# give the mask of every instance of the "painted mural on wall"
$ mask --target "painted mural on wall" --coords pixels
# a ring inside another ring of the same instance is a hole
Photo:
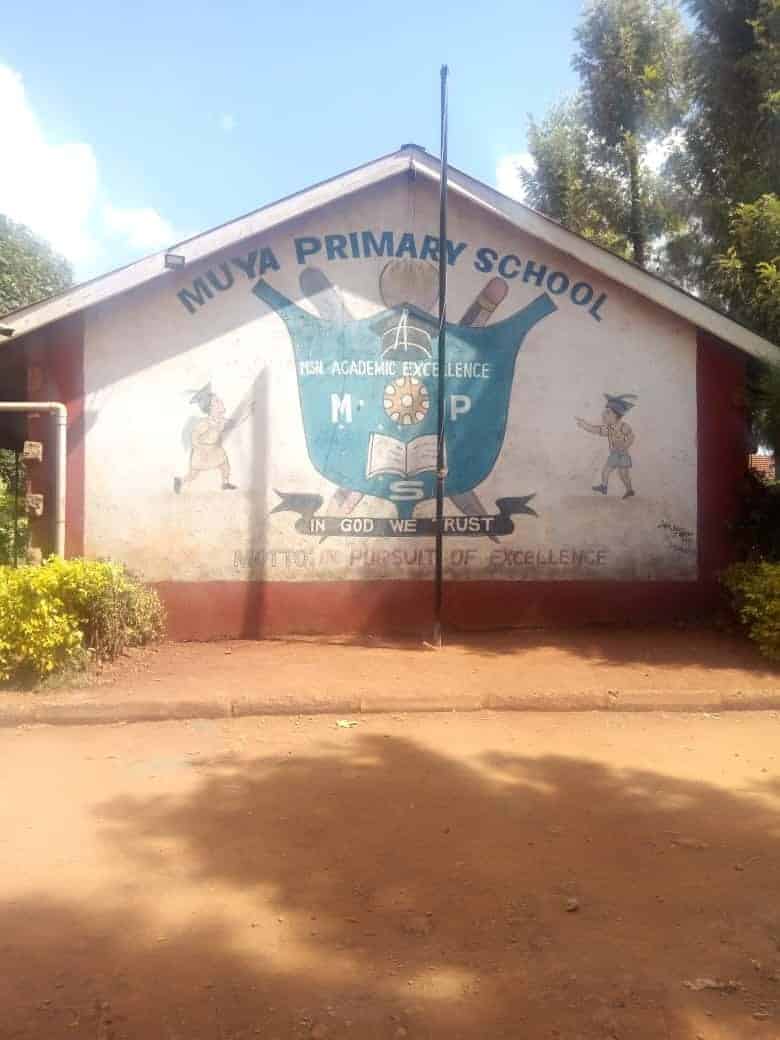
[[[636,394],[625,394],[617,395],[605,394],[606,404],[602,413],[601,423],[593,424],[580,418],[576,420],[578,426],[586,432],[608,438],[609,454],[602,470],[600,483],[593,486],[593,490],[604,495],[608,494],[610,477],[616,470],[624,488],[623,500],[628,499],[635,496],[630,473],[633,464],[629,451],[635,441],[635,437],[632,429],[623,417],[634,406]]]
[[[301,515],[295,526],[301,534],[340,535],[347,532],[379,537],[434,535],[435,519],[412,517],[416,507],[436,494],[438,364],[435,353],[439,321],[428,310],[437,291],[437,269],[427,261],[397,258],[382,268],[378,286],[387,309],[367,319],[355,320],[323,272],[313,267],[301,273],[301,290],[312,298],[319,313],[315,317],[260,279],[252,292],[281,316],[288,330],[294,354],[308,454],[315,469],[338,488],[326,516],[321,515],[322,495],[283,492],[274,512],[292,511]],[[516,362],[527,332],[558,309],[547,292],[506,318],[488,327],[487,319],[508,290],[505,280],[494,278],[479,293],[458,324],[447,324],[444,414],[444,493],[467,519],[447,518],[445,533],[496,536],[514,531],[514,515],[537,515],[529,504],[534,493],[502,497],[491,514],[474,491],[493,470],[503,444]],[[398,519],[355,517],[346,524],[339,516],[352,513],[367,496],[391,501]]]
[[[173,477],[173,490],[178,494],[202,473],[217,472],[221,478],[221,490],[236,490],[237,486],[231,482],[230,462],[224,442],[231,431],[248,418],[253,408],[253,402],[243,402],[239,410],[228,419],[224,402],[212,389],[211,382],[195,392],[190,400],[190,405],[197,405],[203,414],[199,417],[190,417],[183,430],[182,439],[189,456],[189,465],[186,475]]]
[[[436,219],[437,196],[399,186],[380,197],[350,199],[334,214],[314,213],[296,226],[238,246],[207,263],[91,319],[86,334],[87,404],[97,415],[87,437],[88,550],[117,556],[153,579],[314,580],[418,578],[432,573],[437,443],[438,239],[424,230]],[[485,221],[470,205],[458,202],[451,212],[456,235],[444,245],[449,281],[444,408],[445,572],[449,579],[543,580],[693,578],[697,575],[695,333],[689,326],[509,227]],[[150,416],[149,433],[132,420],[143,408]],[[121,480],[110,459],[127,459]],[[647,416],[661,413],[665,423],[648,425]]]

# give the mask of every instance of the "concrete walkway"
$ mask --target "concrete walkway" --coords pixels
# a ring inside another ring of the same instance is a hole
[[[765,661],[745,639],[708,629],[647,627],[622,630],[594,628],[565,631],[519,631],[451,636],[441,651],[416,643],[379,644],[312,640],[184,644],[168,643],[150,652],[134,653],[83,685],[53,691],[0,693],[0,725],[101,723],[279,714],[291,715],[333,713],[346,717],[364,713],[424,711],[525,710],[688,710],[780,709],[780,670]]]

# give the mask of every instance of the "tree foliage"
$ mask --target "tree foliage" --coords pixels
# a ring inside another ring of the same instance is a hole
[[[773,194],[763,195],[753,203],[742,203],[733,211],[727,248],[714,262],[714,283],[732,315],[769,339],[780,343],[780,197]]]
[[[677,7],[666,0],[592,0],[575,35],[578,47],[572,63],[580,76],[585,119],[594,139],[594,157],[628,182],[628,236],[635,262],[644,267],[647,260],[648,223],[647,171],[643,170],[642,157],[650,142],[664,136],[679,123],[685,108],[686,81],[684,75],[685,37]]]
[[[780,284],[777,221],[780,174],[780,0],[683,0],[694,22],[690,33],[683,28],[674,0],[591,0],[575,33],[576,49],[573,64],[581,76],[581,91],[570,101],[555,106],[542,121],[530,121],[528,139],[535,171],[521,174],[529,203],[569,228],[644,266],[656,267],[662,274],[771,339],[779,340]],[[653,172],[648,149],[663,142],[670,151],[660,173]]]
[[[576,33],[578,49],[572,62],[580,74],[582,88],[576,96],[554,107],[541,122],[530,121],[528,140],[535,167],[534,172],[520,171],[529,203],[569,228],[645,267],[654,261],[648,243],[661,236],[668,238],[680,233],[680,215],[666,183],[655,174],[647,160],[648,146],[679,123],[684,109],[686,39],[676,6],[669,0],[592,0]]]
[[[14,222],[0,214],[0,316],[68,288],[72,283],[72,272],[66,260],[58,255],[44,242],[23,225]]]
[[[529,150],[534,160],[534,172],[520,168],[519,172],[529,204],[572,230],[621,255],[626,255],[629,249],[625,184],[610,166],[600,165],[595,161],[592,135],[587,126],[580,100],[576,98],[556,105],[539,124],[531,118],[528,133]]]
[[[777,120],[780,115],[780,0],[760,0],[757,18],[753,20],[752,24],[758,49],[755,59],[756,71],[762,98],[760,108],[769,118],[769,132],[774,133],[778,128]]]
[[[541,121],[529,120],[528,142],[534,170],[518,169],[528,204],[563,224],[567,228],[626,258],[633,258],[631,231],[631,191],[630,180],[619,162],[604,160],[604,144],[597,139],[588,125],[585,111],[580,98],[576,97],[556,105]],[[648,240],[679,233],[680,216],[669,202],[668,186],[643,163],[640,190],[643,226]],[[647,254],[644,261],[650,266],[655,258]]]
[[[778,77],[778,41],[780,37],[780,0],[684,0],[695,22],[687,71],[691,94],[682,141],[671,157],[666,170],[678,207],[687,224],[686,232],[668,245],[669,273],[686,284],[693,284],[706,300],[718,304],[730,302],[719,294],[723,285],[717,256],[729,249],[735,208],[777,190],[780,179],[780,84]]]
[[[704,228],[720,240],[727,238],[729,209],[740,202],[753,201],[760,195],[776,190],[780,173],[780,151],[777,134],[779,128],[772,99],[777,85],[777,34],[780,11],[777,0],[685,0],[696,22],[692,40],[689,74],[692,87],[692,103],[686,123],[685,145],[693,160],[689,168],[697,179],[695,185],[715,207],[713,226]]]

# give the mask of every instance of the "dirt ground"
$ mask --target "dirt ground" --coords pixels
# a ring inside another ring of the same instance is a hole
[[[780,1033],[780,718],[778,714],[475,713],[361,716],[355,726],[340,726],[338,717],[259,718],[108,726],[19,728],[0,731],[0,1038],[109,1040],[365,1040],[542,1040],[777,1040]]]
[[[653,691],[668,695],[659,701],[695,707],[734,700],[751,693],[754,707],[776,707],[761,702],[761,693],[780,692],[780,669],[768,663],[745,637],[707,628],[637,627],[622,629],[593,627],[569,630],[519,631],[449,635],[442,650],[432,650],[419,641],[389,644],[367,641],[240,641],[209,643],[168,643],[151,652],[134,653],[86,683],[80,680],[63,691],[44,690],[47,699],[74,705],[98,698],[103,705],[134,705],[159,701],[188,705],[259,701],[265,712],[293,704],[295,710],[344,710],[344,704],[370,711],[511,706],[519,700],[522,707],[620,706],[620,697],[632,692],[654,704]],[[0,711],[13,694],[0,694]]]

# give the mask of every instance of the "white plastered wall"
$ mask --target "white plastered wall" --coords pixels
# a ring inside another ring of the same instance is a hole
[[[325,540],[297,531],[293,512],[272,513],[281,492],[323,496],[325,514],[337,487],[313,468],[305,440],[292,347],[285,324],[250,292],[255,282],[233,265],[234,284],[189,313],[176,294],[222,263],[270,247],[280,266],[263,275],[273,287],[314,314],[311,302],[302,298],[294,239],[365,230],[413,233],[418,248],[425,234],[437,234],[438,200],[434,186],[401,178],[356,195],[196,266],[176,272],[88,312],[85,331],[86,435],[86,551],[124,561],[149,580],[340,580],[421,578],[432,574],[432,538],[333,536]],[[468,244],[449,271],[448,318],[456,321],[493,275],[474,268],[479,247],[532,260],[593,287],[594,299],[606,292],[598,320],[566,294],[553,297],[559,309],[530,330],[518,355],[502,450],[492,471],[475,490],[488,513],[495,513],[498,498],[531,495],[537,516],[515,516],[513,532],[497,538],[447,536],[445,565],[448,578],[511,580],[694,580],[697,574],[696,336],[694,327],[468,204],[452,198],[449,239]],[[230,413],[247,416],[222,442],[236,489],[223,490],[219,469],[204,469],[177,494],[173,478],[187,476],[192,422],[203,414],[190,400],[208,382]],[[625,416],[636,437],[630,451],[635,497],[625,500],[618,472],[611,473],[608,496],[594,491],[609,453],[607,440],[576,427],[575,416],[599,424],[606,394],[636,394],[636,406]],[[354,318],[365,318],[384,309],[377,282],[387,257],[326,260],[323,252],[309,258],[338,287]],[[510,290],[491,320],[498,321],[529,304],[543,290],[520,277],[506,279]],[[390,500],[365,497],[353,511],[352,517],[395,518],[397,509]],[[425,501],[415,515],[432,516],[433,502]],[[450,501],[445,512],[460,515]]]

